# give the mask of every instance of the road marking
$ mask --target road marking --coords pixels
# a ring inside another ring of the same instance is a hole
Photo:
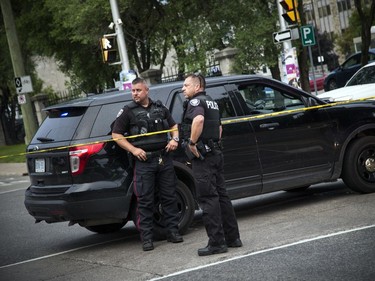
[[[22,190],[26,190],[26,188],[18,188],[20,189],[16,189],[7,191],[0,192],[0,195],[4,194],[18,191]],[[5,186],[4,184],[3,186]]]
[[[375,227],[375,223],[374,225],[370,225],[356,228],[329,234],[325,235],[318,236],[313,238],[305,239],[299,241],[284,245],[258,251],[244,255],[239,256],[224,260],[209,264],[187,269],[180,271],[167,275],[161,277],[157,277],[149,280],[150,281],[161,280],[168,277],[177,276],[181,274],[190,272],[224,263],[240,259],[247,257],[253,256],[289,247],[314,241],[332,237],[349,233],[363,230]]]
[[[44,259],[61,255],[68,253],[73,252],[92,247],[109,243],[126,239],[128,239],[128,237],[123,237],[121,238],[115,239],[107,241],[94,244],[80,247],[57,253],[39,257],[37,258],[27,260],[15,263],[2,266],[0,266],[0,269],[6,268],[23,264],[40,260]]]

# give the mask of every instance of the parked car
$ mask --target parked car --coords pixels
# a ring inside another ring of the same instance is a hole
[[[207,78],[207,91],[219,105],[222,118],[226,184],[230,198],[235,199],[283,190],[303,190],[314,184],[335,181],[341,177],[348,187],[355,191],[363,193],[375,192],[375,105],[371,102],[365,102],[335,106],[326,103],[315,96],[281,82],[263,77],[248,75]],[[27,165],[31,184],[25,192],[25,207],[37,222],[44,221],[48,223],[69,221],[70,225],[77,223],[91,231],[99,233],[111,232],[121,229],[128,220],[134,219],[136,201],[133,193],[132,182],[132,172],[129,168],[127,155],[111,138],[111,125],[120,109],[131,100],[131,93],[121,91],[92,96],[46,108],[48,115],[27,147]],[[179,226],[182,233],[186,232],[198,207],[195,198],[195,183],[190,164],[181,148],[173,153],[175,169],[178,178],[177,193],[179,212]],[[155,100],[161,100],[171,111],[173,118],[180,124],[185,99],[181,91],[182,82],[150,86],[150,97]],[[157,197],[154,219],[156,234],[163,236],[163,212]]]
[[[364,66],[358,70],[346,84],[345,87],[326,92],[318,95],[319,98],[332,102],[363,99],[368,98],[375,99],[375,61]]]
[[[341,65],[329,74],[327,76],[324,81],[324,87],[325,91],[328,91],[343,87],[346,83],[354,74],[357,71],[361,68],[361,52],[352,55]],[[369,50],[369,62],[375,61],[375,48]]]
[[[346,84],[345,86],[361,85],[366,84],[375,84],[375,62],[371,62],[373,63],[369,63],[358,70]]]
[[[316,73],[315,75],[315,79],[316,83],[317,91],[320,91],[324,89],[324,81],[326,76],[324,74],[320,74]],[[314,83],[314,79],[312,75],[309,75],[309,80],[311,92],[315,91]]]

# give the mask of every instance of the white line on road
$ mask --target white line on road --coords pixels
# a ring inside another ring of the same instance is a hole
[[[107,241],[89,245],[76,248],[65,251],[52,254],[44,256],[19,262],[2,266],[0,266],[0,270],[1,269],[18,265],[36,261],[44,259],[61,255],[72,252],[88,248],[93,247],[100,245],[106,244],[112,242],[123,240],[129,238],[127,237],[124,237],[120,238]]]
[[[338,232],[325,235],[318,236],[313,238],[305,239],[299,241],[284,245],[258,251],[244,255],[239,256],[224,260],[209,264],[187,269],[167,275],[164,276],[151,279],[148,281],[162,280],[162,279],[170,277],[179,275],[185,273],[201,269],[216,265],[243,258],[253,256],[264,253],[285,248],[309,242],[327,238],[345,234],[357,231],[359,231],[375,227],[375,225],[367,225],[369,226],[365,226]]]
[[[0,191],[0,195],[12,192],[14,192],[22,190],[26,190],[26,188],[21,188],[17,189],[7,191],[1,192]]]

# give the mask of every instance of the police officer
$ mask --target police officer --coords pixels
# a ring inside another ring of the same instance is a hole
[[[149,88],[145,80],[141,78],[137,78],[132,81],[132,95],[133,101],[122,109],[119,113],[112,130],[112,136],[118,145],[133,155],[134,159],[134,175],[133,177],[134,189],[138,204],[137,209],[137,219],[136,226],[140,230],[140,234],[143,244],[143,251],[154,250],[153,239],[153,221],[154,199],[155,186],[157,185],[165,219],[165,223],[168,230],[167,235],[167,241],[175,243],[183,242],[183,238],[178,231],[178,212],[175,191],[177,180],[171,158],[169,152],[177,148],[179,140],[177,126],[168,109],[159,101],[154,101],[148,97]],[[160,131],[169,129],[175,129],[170,132],[172,138],[169,142],[167,133],[150,134],[143,137],[137,137],[126,139],[123,135],[136,135]]]
[[[218,105],[212,98],[205,93],[205,80],[203,76],[191,74],[185,78],[182,90],[188,101],[184,110],[183,119],[181,127],[182,136],[187,150],[191,152],[194,157],[192,160],[192,167],[196,183],[196,192],[199,203],[203,213],[202,217],[208,237],[208,245],[204,248],[198,249],[198,255],[203,256],[227,252],[227,247],[241,247],[242,243],[234,210],[225,188],[225,180],[223,176],[223,155],[221,151],[221,134],[222,130]]]

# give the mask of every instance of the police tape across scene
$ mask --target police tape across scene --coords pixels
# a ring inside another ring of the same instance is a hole
[[[341,102],[330,103],[303,108],[288,110],[277,112],[262,114],[257,115],[231,119],[229,120],[222,120],[222,125],[244,122],[252,120],[258,119],[275,116],[292,113],[317,109],[328,107],[331,107],[339,105],[348,104],[361,101],[370,100],[372,99],[375,100],[375,96],[364,98],[354,100],[340,101]],[[169,130],[164,130],[153,132],[129,136],[125,136],[120,138],[113,139],[113,138],[106,140],[85,143],[59,147],[41,150],[9,155],[0,156],[0,159],[16,156],[19,156],[39,153],[76,147],[95,144],[108,142],[120,139],[128,139],[140,137],[151,136],[157,134],[169,133],[178,129],[167,129]]]

